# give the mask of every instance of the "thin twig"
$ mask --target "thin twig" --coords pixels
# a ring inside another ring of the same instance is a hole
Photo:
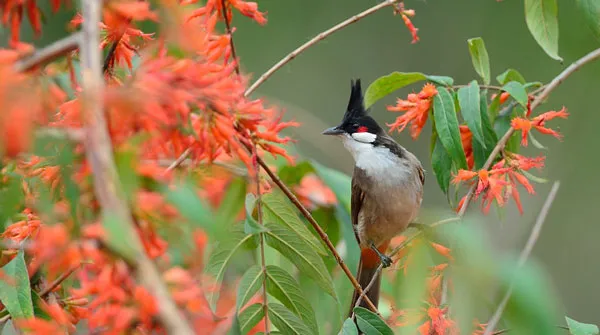
[[[99,26],[102,2],[94,0],[82,0],[83,34],[80,47],[83,83],[83,104],[85,113],[85,121],[86,135],[84,139],[86,157],[92,169],[94,181],[94,190],[102,209],[102,215],[106,217],[110,216],[121,223],[122,233],[128,236],[131,243],[137,244],[131,249],[136,250],[132,265],[141,284],[147,288],[157,301],[159,320],[168,333],[190,335],[194,334],[190,325],[177,308],[153,263],[144,252],[135,230],[131,212],[126,202],[123,190],[118,178],[112,154],[111,141],[108,133],[106,120],[103,113],[102,99],[104,87],[101,56],[99,46]]]
[[[189,147],[174,161],[168,166],[165,170],[163,174],[167,174],[167,173],[181,165],[187,158],[191,152],[191,147]]]
[[[107,54],[103,63],[102,73],[107,73],[110,68],[110,66],[112,62],[112,60],[115,55],[116,50],[125,32],[122,32],[112,44]]]
[[[78,32],[57,41],[46,47],[40,50],[36,51],[30,56],[16,62],[15,67],[18,72],[28,71],[37,66],[53,60],[58,57],[75,50],[78,48],[82,33]]]
[[[261,264],[263,276],[262,288],[263,292],[263,308],[264,314],[265,334],[269,335],[270,331],[270,327],[268,313],[267,275],[266,268],[265,250],[264,243],[264,234],[260,232],[260,250]],[[264,224],[263,220],[262,207],[262,198],[260,188],[260,168],[258,162],[258,150],[255,142],[254,147],[254,156],[256,159],[254,163],[256,182],[256,195],[257,199],[256,204],[258,224],[262,226]]]
[[[574,62],[551,81],[544,89],[534,100],[531,105],[531,111],[537,107],[548,97],[550,93],[560,85],[564,80],[583,66],[592,61],[600,58],[600,48],[591,52]],[[486,170],[490,168],[497,156],[504,148],[515,130],[514,128],[510,127],[491,152],[487,160],[482,169]],[[477,182],[470,189],[466,196],[465,200],[458,214],[461,218],[465,214],[469,204],[473,197]]]
[[[228,16],[227,15],[227,11],[226,2],[225,0],[221,0],[222,10],[222,14],[226,27],[226,31],[229,37],[230,47],[231,51],[231,55],[234,60],[235,64],[235,70],[237,75],[239,76],[241,72],[240,71],[238,60],[236,55],[236,51],[233,38],[232,31]]]
[[[529,237],[520,255],[517,265],[517,270],[524,266],[532,251],[538,239],[545,220],[559,189],[560,184],[557,180],[553,185],[547,198],[540,212]],[[494,329],[500,320],[503,312],[510,298],[513,289],[514,283],[512,283],[497,308],[494,314],[488,323],[483,335],[492,335],[494,330]]]
[[[39,294],[41,298],[44,298],[63,282],[81,266],[81,264],[76,264],[78,265],[73,266],[61,275],[49,285],[45,288]]]
[[[351,17],[327,30],[322,32],[284,57],[278,62],[263,74],[247,89],[244,95],[248,96],[253,92],[261,85],[272,75],[290,61],[312,46],[328,37],[330,35],[344,28],[349,25],[358,21],[365,17],[370,15],[385,7],[390,6],[398,2],[398,0],[387,0],[372,7],[358,14]]]

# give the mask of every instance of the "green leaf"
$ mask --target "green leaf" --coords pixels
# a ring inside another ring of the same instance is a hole
[[[479,38],[473,38],[468,40],[468,44],[469,50],[474,68],[479,75],[483,80],[485,85],[489,85],[490,81],[490,67],[489,58],[484,42],[482,38],[478,37]]]
[[[528,179],[536,183],[543,184],[548,182],[548,180],[534,175],[528,171],[524,170],[520,170],[521,173],[527,177],[527,179]]]
[[[518,103],[524,107],[528,106],[527,105],[528,99],[528,95],[524,87],[521,83],[515,81],[511,81],[506,84],[502,87],[502,89],[510,94]]]
[[[264,311],[262,303],[255,303],[245,308],[242,312],[238,314],[238,320],[243,334],[246,334],[261,321],[264,317]]]
[[[583,12],[588,25],[598,39],[600,39],[600,3],[596,0],[576,0],[579,6]]]
[[[31,293],[35,317],[50,321],[52,320],[52,318],[45,310],[43,306],[43,305],[47,303],[42,299],[36,291],[32,290],[31,289]]]
[[[0,190],[0,227],[4,227],[6,221],[16,213],[21,212],[21,207],[24,201],[24,194],[22,184],[22,177],[20,176],[12,175],[9,177],[4,174],[2,176],[5,180]]]
[[[498,116],[494,124],[494,129],[496,134],[498,138],[502,138],[506,133],[511,126],[511,120],[513,112],[512,111],[503,116]],[[520,145],[520,140],[521,134],[517,132],[511,136],[504,149],[508,152],[517,153]]]
[[[244,232],[247,234],[257,234],[262,232],[266,232],[268,230],[264,226],[259,224],[253,217],[254,210],[256,206],[256,198],[254,194],[248,193],[245,199],[245,203],[246,217],[244,227]]]
[[[562,58],[558,54],[558,39],[559,35],[558,22],[558,15],[557,0],[525,0],[525,15],[527,26],[532,35],[536,41],[549,56],[554,59],[562,62]]]
[[[483,132],[480,108],[480,93],[479,86],[475,80],[468,84],[468,86],[460,88],[458,91],[458,99],[462,114],[465,120],[475,139],[481,143],[484,148],[486,147]]]
[[[312,161],[313,166],[317,174],[329,188],[333,191],[336,196],[337,200],[342,204],[348,213],[350,213],[351,191],[351,177],[343,173],[333,169],[326,167],[315,161]]]
[[[576,321],[566,316],[565,317],[567,324],[567,326],[571,335],[596,335],[600,334],[600,330],[597,325],[591,324],[587,324]]]
[[[135,262],[138,256],[144,252],[141,243],[135,230],[129,225],[116,218],[114,213],[106,213],[102,218],[102,223],[103,227],[106,232],[106,242],[110,249],[116,252],[121,256],[130,262]]]
[[[484,138],[486,146],[484,147],[477,142],[478,141],[473,141],[473,153],[474,157],[475,169],[480,169],[485,163],[489,155],[490,155],[498,140],[496,134],[492,125],[490,121],[487,108],[486,96],[487,92],[484,91],[480,98],[480,108],[481,116]]]
[[[496,77],[497,81],[502,85],[503,85],[511,81],[515,81],[524,84],[526,83],[524,77],[517,71],[513,69],[507,69],[506,71]]]
[[[284,334],[298,334],[296,335],[314,334],[299,318],[288,310],[283,305],[275,303],[268,303],[268,309],[269,317],[272,323]]]
[[[213,214],[208,205],[200,199],[194,190],[190,185],[182,183],[174,188],[165,189],[165,193],[167,201],[175,206],[181,215],[192,224],[203,229],[208,235],[214,235],[215,229],[213,218]]]
[[[538,88],[543,86],[544,84],[541,82],[537,81],[535,82],[531,82],[524,84],[525,89],[527,90],[531,88],[537,89]]]
[[[545,273],[539,265],[532,261],[528,261],[527,265],[520,268],[515,267],[516,261],[510,261],[501,263],[501,268],[499,272],[502,280],[502,291],[506,291],[510,287],[512,287],[512,292],[504,313],[505,320],[507,321],[507,327],[519,334],[554,334],[556,331],[555,321],[558,315],[557,310],[557,297],[553,290],[547,273]]]
[[[355,307],[354,311],[359,329],[366,335],[392,335],[394,334],[391,328],[380,318],[374,313],[362,307]]]
[[[278,175],[281,180],[287,185],[294,185],[299,184],[302,179],[305,175],[309,173],[314,172],[314,169],[310,161],[303,161],[293,166],[291,165],[285,165],[278,171]]]
[[[218,243],[209,258],[208,263],[205,268],[205,273],[211,276],[217,286],[221,283],[227,266],[235,255],[242,247],[251,245],[253,241],[253,235],[247,235],[239,230],[232,230],[229,235],[229,239]],[[207,298],[214,311],[219,295],[219,289],[215,290],[210,290],[207,294]]]
[[[0,277],[0,300],[10,314],[14,319],[31,318],[34,316],[34,310],[28,273],[24,258],[24,251],[20,249],[16,256],[8,263],[2,267],[2,277]]]
[[[271,295],[277,299],[292,312],[302,319],[307,326],[316,334],[318,333],[318,327],[314,311],[311,305],[305,297],[305,295],[301,290],[297,282],[292,276],[282,269],[274,265],[268,265],[266,268],[267,290]]]
[[[288,259],[299,269],[302,274],[307,276],[334,298],[336,298],[331,276],[327,270],[322,259],[307,241],[299,238],[297,234],[283,226],[269,222],[264,223],[269,230],[269,232],[264,233],[267,244],[277,250]]]
[[[454,83],[454,79],[450,77],[446,76],[428,75],[426,75],[427,80],[443,86],[452,86]]]
[[[260,288],[263,281],[263,277],[264,273],[260,267],[256,265],[250,267],[242,277],[238,286],[236,302],[236,309],[239,310],[249,301]]]
[[[450,180],[452,167],[452,161],[446,150],[445,150],[438,137],[436,136],[434,147],[431,159],[432,163],[433,171],[436,177],[438,184],[443,192],[447,194],[449,187]]]
[[[548,150],[548,148],[546,147],[538,141],[533,133],[534,132],[529,132],[528,135],[527,135],[534,147],[535,147],[542,150]]]
[[[228,335],[241,335],[243,334],[241,328],[239,318],[237,314],[235,315],[234,315],[231,327],[228,333]]]
[[[262,209],[264,222],[272,222],[283,226],[296,233],[299,238],[310,244],[312,249],[323,255],[327,255],[327,252],[320,241],[311,233],[303,222],[299,218],[295,211],[292,207],[291,203],[278,192],[273,192],[262,196],[262,200],[263,204]]]
[[[364,100],[365,108],[369,108],[371,106],[377,101],[391,93],[405,86],[428,79],[424,74],[415,72],[411,73],[394,72],[388,75],[376,79],[373,83],[371,83],[365,92]]]
[[[355,323],[351,318],[347,318],[344,322],[341,330],[338,335],[358,335],[358,331],[357,327]]]
[[[442,144],[454,162],[462,169],[467,169],[467,164],[465,154],[462,146],[456,113],[454,106],[454,100],[449,92],[444,88],[438,87],[438,94],[434,96],[433,107],[433,112],[435,123],[435,127]]]
[[[216,210],[214,219],[212,224],[217,226],[217,234],[221,233],[230,225],[235,221],[246,200],[246,193],[247,187],[245,179],[241,178],[236,178],[228,185],[227,190],[221,202],[220,207]]]

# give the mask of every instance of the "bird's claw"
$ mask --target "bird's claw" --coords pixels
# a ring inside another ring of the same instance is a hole
[[[384,254],[373,244],[371,244],[371,249],[378,255],[383,266],[383,268],[386,268],[391,266],[393,261],[392,260],[390,257]]]
[[[389,256],[382,254],[380,256],[381,263],[382,261],[383,268],[386,268],[391,266],[392,264],[392,260]]]

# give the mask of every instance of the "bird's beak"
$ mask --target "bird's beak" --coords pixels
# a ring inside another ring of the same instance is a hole
[[[344,131],[343,130],[338,128],[338,126],[337,126],[326,129],[321,133],[324,135],[340,135],[344,133]]]

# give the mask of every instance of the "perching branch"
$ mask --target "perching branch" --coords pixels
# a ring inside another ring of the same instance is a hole
[[[560,184],[557,180],[554,184],[540,212],[533,228],[524,248],[521,253],[518,261],[517,270],[523,267],[530,255],[539,237],[543,225],[553,202],[559,189]],[[483,335],[491,335],[494,333],[494,329],[500,320],[503,312],[508,302],[513,290],[514,282],[509,288],[505,294],[496,311],[488,323]]]
[[[129,239],[140,244],[139,238],[135,231],[131,213],[124,196],[123,190],[118,178],[112,154],[111,142],[108,132],[102,104],[102,100],[104,86],[102,70],[102,61],[99,46],[99,25],[102,2],[94,0],[82,0],[83,34],[80,44],[83,84],[83,103],[86,135],[84,141],[86,157],[92,169],[94,181],[94,191],[102,209],[102,214],[105,218],[110,215],[122,224],[123,234],[128,235]],[[193,331],[188,322],[180,313],[172,299],[157,270],[152,262],[144,252],[137,252],[132,264],[139,280],[157,300],[158,312],[158,318],[168,333],[177,334],[192,335]]]
[[[396,4],[399,0],[386,0],[358,14],[351,17],[327,30],[322,32],[284,57],[263,74],[247,89],[244,95],[248,96],[252,93],[272,75],[286,64],[315,44],[323,40],[332,34],[363,18],[372,14],[383,8]]]
[[[78,32],[59,40],[44,48],[36,51],[30,56],[16,62],[15,67],[18,72],[28,71],[37,66],[53,60],[58,57],[75,50],[79,47],[79,40],[81,39],[82,33]]]
[[[600,58],[600,48],[591,52],[574,62],[551,81],[543,90],[540,94],[536,96],[534,100],[531,104],[531,110],[532,110],[539,106],[549,95],[552,91],[558,87],[565,79],[585,65],[599,58]],[[514,132],[514,128],[510,127],[494,148],[487,160],[482,169],[486,170],[490,168],[497,156],[505,147],[508,141]],[[465,214],[469,204],[473,197],[477,184],[476,182],[470,189],[466,196],[465,200],[458,214],[461,218]]]

